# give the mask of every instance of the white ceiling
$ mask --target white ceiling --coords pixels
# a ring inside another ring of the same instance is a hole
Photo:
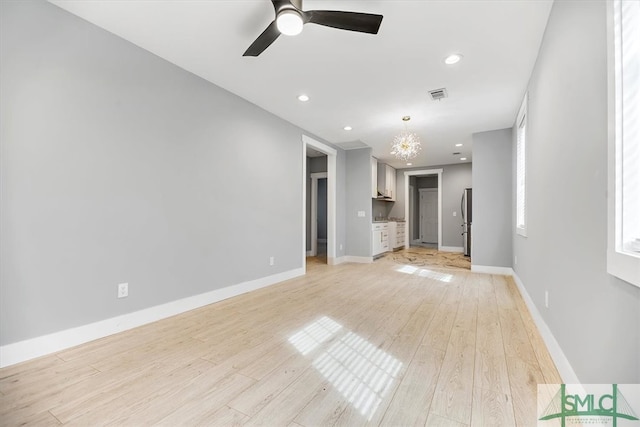
[[[383,14],[384,18],[378,36],[307,24],[300,35],[293,37],[282,36],[258,57],[242,57],[243,52],[274,18],[273,6],[269,0],[127,0],[50,0],[55,4],[187,70],[220,86],[332,143],[348,147],[369,145],[375,156],[397,168],[407,166],[390,155],[390,142],[403,126],[401,116],[410,115],[409,129],[419,135],[423,143],[421,155],[412,161],[414,166],[456,163],[464,155],[471,161],[471,133],[512,127],[534,64],[553,0],[396,0],[374,1],[361,0],[305,1],[302,9],[342,10]],[[430,100],[428,91],[445,87],[450,97],[439,102]],[[444,65],[443,58],[454,52],[464,54],[463,61],[453,66]],[[302,92],[312,98],[306,104],[296,100]],[[345,124],[354,127],[350,132],[343,130]],[[462,155],[452,156],[453,151],[460,151]]]

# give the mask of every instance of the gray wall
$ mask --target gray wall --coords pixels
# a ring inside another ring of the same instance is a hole
[[[373,210],[372,214],[375,218],[379,217],[388,218],[392,209],[394,202],[390,202],[381,200],[372,199],[372,210]]]
[[[347,189],[346,185],[347,175],[346,151],[341,149],[337,149],[338,153],[336,164],[337,173],[336,204],[336,219],[337,217],[336,228],[337,239],[336,246],[336,255],[338,258],[347,254],[347,246],[346,242],[347,230],[346,216],[347,208]]]
[[[517,258],[514,268],[573,367],[580,381],[587,383],[640,383],[640,289],[606,273],[607,228],[607,59],[605,2],[556,2],[553,6],[537,61],[529,85],[529,108],[527,142],[527,216],[528,238],[514,234],[514,254]],[[546,310],[544,303],[544,290],[550,291],[550,306]]]
[[[443,165],[415,168],[402,169],[397,171],[397,180],[398,196],[391,212],[391,216],[400,217],[405,217],[404,183],[405,179],[403,172],[413,170],[443,169],[442,178],[442,220],[443,246],[458,247],[463,247],[462,228],[462,219],[460,209],[460,202],[464,188],[468,188],[472,186],[472,170],[471,163],[463,163],[461,164]],[[454,217],[452,212],[458,214]]]
[[[416,179],[416,188],[420,189],[421,188],[437,188],[438,186],[438,179],[437,175],[432,175],[434,176],[430,176],[418,177]]]
[[[3,345],[107,318],[239,283],[302,267],[302,130],[246,101],[46,2],[1,2],[0,49],[1,195],[0,344]],[[345,243],[345,153],[338,149],[338,245]],[[127,299],[116,299],[116,284],[128,281],[131,293]],[[269,267],[269,256],[275,256],[276,266]]]
[[[472,176],[473,181],[472,214],[472,264],[484,266],[511,267],[513,259],[512,242],[512,206],[513,202],[512,191],[512,129],[505,129],[473,134],[473,153]]]
[[[371,186],[371,147],[346,151],[346,209],[347,241],[347,254],[351,256],[372,257],[371,230],[372,219]],[[357,211],[365,211],[365,217],[357,217]]]

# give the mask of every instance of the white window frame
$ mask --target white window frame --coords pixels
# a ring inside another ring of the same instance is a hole
[[[622,211],[623,201],[621,173],[622,169],[622,162],[621,101],[620,103],[622,89],[620,75],[621,69],[620,60],[620,41],[616,27],[617,22],[616,11],[616,4],[621,0],[607,1],[607,37],[608,55],[607,59],[608,73],[608,234],[607,257],[607,272],[633,285],[640,287],[640,257],[623,250],[622,239]]]
[[[528,109],[528,92],[525,95],[518,113],[516,123],[516,192],[515,196],[516,200],[516,233],[525,237],[527,236],[527,216],[526,165],[526,153]],[[524,137],[521,141],[521,128],[524,128]],[[520,197],[520,191],[522,191],[522,200]],[[522,185],[522,190],[519,189]]]

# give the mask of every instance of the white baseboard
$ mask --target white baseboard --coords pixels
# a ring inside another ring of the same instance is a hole
[[[358,263],[362,263],[367,264],[373,263],[373,257],[369,257],[351,256],[345,256],[346,260],[346,262]]]
[[[446,252],[462,253],[464,252],[464,248],[462,247],[444,246],[443,246],[438,250]]]
[[[514,273],[511,267],[488,266],[476,265],[471,264],[471,272],[481,273],[501,275],[505,275],[512,276]]]
[[[333,259],[333,263],[329,262],[330,265],[336,265],[349,262],[354,263],[363,263],[367,264],[373,262],[373,257],[369,257],[351,256],[346,255],[341,257]]]
[[[516,284],[546,345],[549,352],[558,370],[564,384],[581,384],[570,363],[561,348],[527,291],[523,283],[514,271],[513,277]]]
[[[167,303],[108,319],[30,339],[6,345],[0,347],[0,368],[56,352],[107,336],[137,327],[242,294],[306,274],[303,267],[257,279],[245,282]]]

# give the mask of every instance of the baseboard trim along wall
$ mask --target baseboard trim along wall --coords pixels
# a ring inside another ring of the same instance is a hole
[[[543,339],[562,379],[565,384],[581,384],[571,365],[554,336],[527,291],[523,283],[514,271],[513,277],[516,284]]]
[[[581,384],[572,367],[561,348],[526,289],[522,281],[510,267],[502,267],[471,265],[472,272],[504,275],[508,275],[512,276],[532,317],[555,364],[562,379],[565,384]]]
[[[462,247],[444,246],[443,245],[440,249],[440,251],[451,252],[458,253],[462,253],[464,252],[464,248]]]
[[[150,323],[210,304],[297,277],[305,274],[304,268],[299,268],[269,276],[245,282],[156,306],[108,319],[7,345],[0,346],[0,368],[8,366],[49,354]]]
[[[501,275],[505,275],[512,276],[514,273],[512,268],[510,267],[485,266],[481,265],[475,265],[471,264],[471,272],[481,273]]]
[[[349,262],[354,263],[363,263],[368,264],[373,262],[373,257],[348,256],[344,256],[336,258],[330,259],[328,261],[328,265],[336,265]]]

